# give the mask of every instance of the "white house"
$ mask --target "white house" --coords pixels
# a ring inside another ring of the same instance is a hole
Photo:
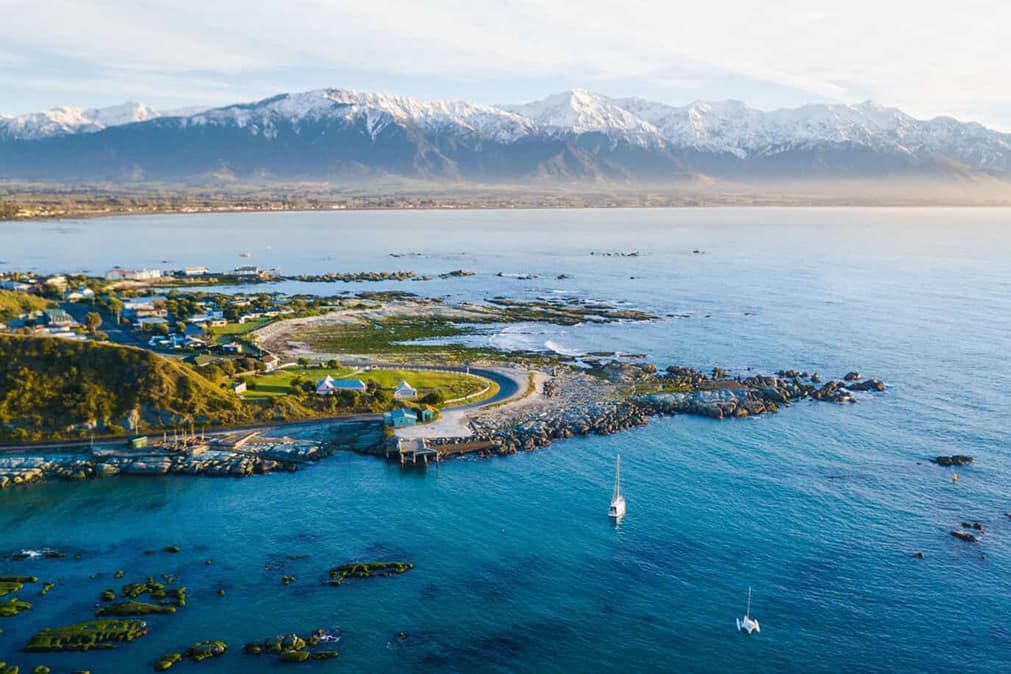
[[[163,275],[160,270],[148,269],[130,270],[119,267],[115,267],[104,275],[106,280],[150,280],[159,278]]]
[[[87,300],[93,300],[95,297],[95,291],[85,286],[80,286],[74,290],[69,290],[64,293],[64,300],[72,302],[77,302]]]
[[[280,359],[276,356],[272,354],[268,354],[261,359],[265,367],[265,371],[268,373],[273,372],[280,367]]]
[[[329,374],[323,379],[316,383],[316,392],[320,395],[333,395],[343,390],[348,390],[363,393],[367,393],[367,387],[365,383],[360,380],[335,380]]]
[[[418,395],[418,391],[412,387],[405,381],[401,381],[397,388],[394,390],[394,399],[415,399]]]

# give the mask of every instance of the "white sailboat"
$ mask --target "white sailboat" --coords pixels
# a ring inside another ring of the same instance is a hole
[[[748,596],[747,610],[743,618],[736,619],[738,631],[746,631],[749,635],[755,632],[760,632],[760,626],[758,621],[750,617],[751,593],[751,587],[749,587]]]
[[[619,520],[625,515],[626,509],[625,500],[621,493],[620,476],[620,453],[617,458],[615,484],[608,514],[611,519]]]

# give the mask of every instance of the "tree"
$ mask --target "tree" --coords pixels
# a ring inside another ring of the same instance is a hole
[[[90,333],[95,333],[102,324],[102,319],[100,314],[96,312],[89,312],[86,316],[86,324]]]
[[[121,319],[121,314],[123,307],[122,301],[115,297],[110,297],[108,302],[108,306],[115,316],[117,325],[119,324]]]
[[[424,396],[421,400],[423,404],[431,406],[437,406],[441,404],[445,401],[445,395],[439,390],[433,390]]]

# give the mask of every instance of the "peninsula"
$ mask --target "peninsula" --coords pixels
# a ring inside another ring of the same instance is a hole
[[[483,331],[505,324],[637,323],[671,320],[643,311],[565,296],[524,302],[497,296],[482,303],[448,302],[402,293],[360,293],[354,296],[314,297],[215,294],[213,275],[196,288],[179,293],[175,278],[149,274],[152,278],[120,280],[65,277],[62,303],[51,279],[8,279],[8,313],[22,312],[0,343],[0,438],[0,489],[53,479],[80,480],[123,474],[174,474],[232,477],[293,470],[342,450],[374,454],[410,467],[466,454],[486,456],[529,450],[577,435],[612,433],[646,423],[652,415],[689,414],[721,419],[773,413],[801,398],[847,404],[870,392],[885,391],[885,383],[853,373],[823,382],[819,374],[792,369],[766,375],[713,368],[709,373],[675,364],[658,366],[641,355],[603,352],[573,356],[550,351],[502,351],[480,343]],[[51,325],[84,312],[90,327]],[[163,296],[145,294],[158,287],[169,289]],[[466,278],[466,271],[447,273],[445,278]],[[332,283],[331,275],[313,282]]]

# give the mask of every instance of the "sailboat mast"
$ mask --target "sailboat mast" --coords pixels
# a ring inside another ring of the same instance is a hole
[[[750,610],[751,598],[752,590],[750,586],[749,585],[748,596],[747,610],[745,615],[748,616],[750,615]]]
[[[617,457],[616,471],[616,475],[614,488],[613,499],[617,499],[621,495],[620,474],[620,453]]]

